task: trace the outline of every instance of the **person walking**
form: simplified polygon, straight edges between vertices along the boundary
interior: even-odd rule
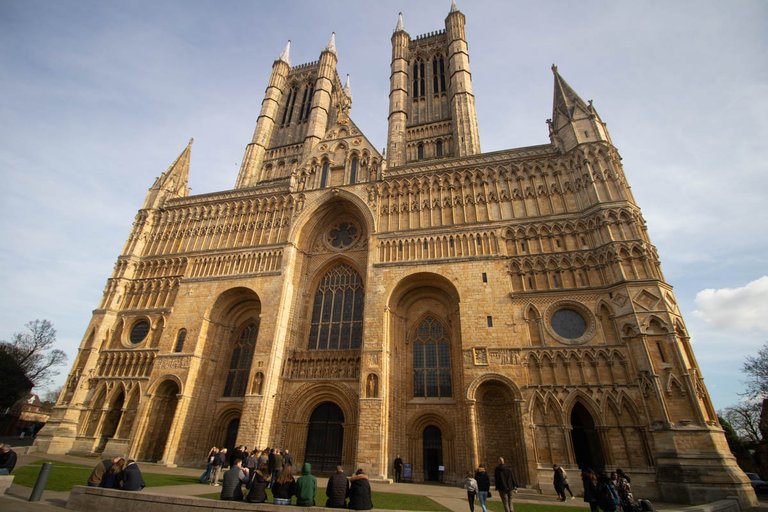
[[[399,453],[394,460],[395,480],[396,484],[397,483],[401,482],[402,476],[402,472],[404,465]]]
[[[571,496],[571,500],[575,498],[568,484],[567,475],[566,471],[560,466],[554,463],[553,468],[553,485],[560,501],[566,501],[565,491],[567,490]]]
[[[329,478],[326,491],[327,500],[325,506],[329,508],[346,508],[346,501],[349,491],[350,484],[345,474],[342,466],[336,466],[336,472]]]
[[[494,472],[495,487],[498,492],[506,512],[514,512],[514,507],[511,500],[511,493],[516,492],[517,486],[511,467],[505,463],[504,457],[500,457]]]
[[[478,490],[478,499],[481,506],[482,512],[487,512],[486,501],[490,494],[490,479],[486,471],[485,466],[481,464],[476,471],[474,477],[477,482]]]
[[[210,481],[213,470],[213,462],[218,452],[218,448],[214,446],[209,451],[206,462],[206,466],[205,470],[201,475],[199,479],[200,483],[209,483]]]
[[[356,510],[371,510],[373,507],[371,495],[371,489],[368,477],[360,467],[350,479],[351,482],[349,494],[349,509]]]
[[[297,506],[314,506],[317,489],[317,480],[315,476],[311,474],[311,463],[305,462],[302,467],[302,475],[296,482],[296,486]]]
[[[474,512],[474,504],[476,496],[478,492],[478,482],[473,476],[473,472],[467,472],[465,478],[463,482],[463,486],[467,492],[467,497],[469,505],[470,512]]]

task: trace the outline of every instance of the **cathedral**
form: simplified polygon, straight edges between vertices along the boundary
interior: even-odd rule
[[[463,14],[453,2],[440,30],[412,37],[400,17],[393,33],[386,152],[380,153],[349,117],[352,97],[349,81],[338,76],[335,34],[313,62],[292,65],[289,43],[274,62],[252,139],[247,144],[233,190],[189,196],[190,144],[150,187],[90,321],[51,420],[34,441],[37,452],[118,455],[170,465],[200,466],[212,445],[289,448],[296,462],[311,462],[317,471],[362,467],[375,479],[393,479],[393,460],[400,455],[414,480],[456,483],[481,462],[492,468],[500,455],[510,462],[521,486],[552,494],[552,464],[560,464],[570,472],[574,490],[580,489],[579,468],[622,468],[630,474],[636,495],[671,502],[700,503],[736,494],[743,505],[757,504],[754,493],[729,450],[694,355],[683,319],[622,168],[621,157],[593,103],[583,101],[553,65],[554,91],[548,143],[487,153],[481,151]]]

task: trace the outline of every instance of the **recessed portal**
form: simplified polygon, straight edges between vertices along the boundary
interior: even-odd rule
[[[592,416],[581,402],[576,402],[573,407],[571,414],[572,436],[572,441],[574,453],[578,466],[583,469],[590,468],[596,470],[604,468],[604,459],[600,442]]]
[[[305,453],[305,462],[311,463],[313,472],[333,472],[337,465],[341,465],[342,455],[344,413],[335,403],[327,402],[318,406],[313,412],[310,418]]]
[[[442,438],[441,430],[437,426],[430,425],[424,429],[423,436],[423,449],[425,481],[440,481],[440,473],[439,468],[443,465]]]

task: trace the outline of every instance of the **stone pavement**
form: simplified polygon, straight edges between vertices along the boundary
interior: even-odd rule
[[[372,490],[377,491],[430,497],[453,512],[468,512],[465,490],[457,487],[435,484],[416,484],[408,483],[392,484],[372,482]],[[68,492],[45,491],[41,501],[31,503],[27,501],[33,489],[13,484],[5,496],[0,496],[0,512],[62,512],[69,496]],[[555,512],[563,505],[574,506],[589,510],[588,506],[579,498],[560,503],[552,495],[542,495],[532,490],[522,490],[512,498],[514,503],[528,503],[549,504],[551,510]],[[219,491],[220,487],[214,487],[204,484],[183,485],[148,488],[142,492],[162,495],[191,497]],[[43,458],[48,461],[61,464],[73,463],[91,466],[96,464],[99,459],[93,458],[57,455],[25,454],[19,454],[18,468],[26,465],[35,460]],[[170,468],[163,465],[140,463],[143,472],[174,474],[190,476],[199,476],[202,470],[197,468]],[[683,511],[685,506],[655,503],[656,510],[663,512],[672,512]],[[324,495],[324,490],[327,482],[327,478],[318,478],[319,495]],[[766,501],[753,511],[768,511],[768,501]],[[495,492],[491,501],[499,501]],[[481,510],[476,503],[476,511]]]

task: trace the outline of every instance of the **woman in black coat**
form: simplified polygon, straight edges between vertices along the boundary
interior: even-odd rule
[[[371,496],[371,490],[367,475],[363,471],[362,469],[358,469],[355,474],[350,479],[351,483],[349,493],[349,501],[348,508],[354,510],[370,510],[373,508]]]
[[[490,480],[484,465],[480,465],[476,471],[474,477],[477,482],[478,488],[478,499],[482,509],[482,512],[487,512],[486,501],[489,494],[491,485]]]
[[[597,477],[593,470],[589,469],[584,469],[581,474],[584,491],[584,501],[590,504],[590,512],[598,512],[598,506]]]
[[[249,482],[249,491],[246,497],[246,500],[251,503],[263,503],[267,501],[266,488],[270,478],[267,464],[261,464],[256,470],[255,468]]]

